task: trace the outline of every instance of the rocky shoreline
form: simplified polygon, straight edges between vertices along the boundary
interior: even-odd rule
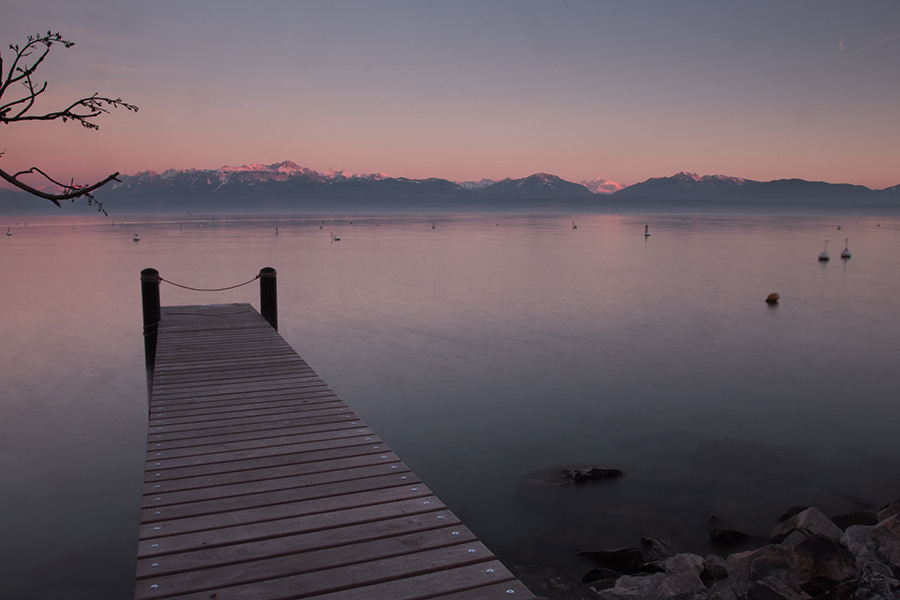
[[[785,512],[774,527],[768,540],[755,539],[735,531],[718,528],[711,529],[711,540],[720,545],[748,545],[757,547],[724,555],[711,553],[705,557],[680,551],[674,541],[656,538],[642,538],[640,548],[623,548],[607,551],[589,551],[581,553],[597,565],[581,580],[603,600],[900,600],[900,500],[895,500],[878,511],[866,511],[829,518],[815,507],[795,507]]]
[[[572,570],[546,564],[514,565],[511,570],[540,600],[753,600],[900,600],[900,498],[877,509],[860,510],[829,517],[814,506],[795,506],[781,514],[767,537],[753,536],[727,527],[715,516],[710,516],[708,524],[709,554],[702,556],[688,551],[672,538],[642,537],[639,547],[622,547],[609,550],[585,550],[577,554],[584,569],[592,568],[578,581]],[[618,479],[624,475],[623,471],[608,467],[579,466],[558,468],[531,474],[523,479],[530,487],[540,489],[588,486]]]

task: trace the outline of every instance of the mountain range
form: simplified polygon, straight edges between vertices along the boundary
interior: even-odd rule
[[[189,211],[254,212],[292,212],[310,210],[367,210],[453,211],[476,210],[505,211],[530,210],[642,210],[723,208],[727,209],[754,208],[900,208],[900,185],[877,191],[863,186],[787,179],[764,182],[721,175],[699,175],[683,171],[672,176],[653,178],[627,187],[602,179],[573,183],[548,173],[537,173],[524,178],[470,182],[455,182],[440,178],[414,179],[387,176],[383,173],[357,175],[341,171],[321,173],[286,161],[269,165],[255,164],[211,170],[169,170],[162,173],[147,171],[125,176],[96,192],[97,199],[116,212]],[[8,213],[29,207],[35,202],[24,194],[0,190],[0,211]]]

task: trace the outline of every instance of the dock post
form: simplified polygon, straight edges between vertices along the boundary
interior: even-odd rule
[[[260,312],[262,317],[277,331],[278,327],[277,308],[276,270],[271,267],[264,267],[259,271],[260,285]]]
[[[141,287],[143,314],[143,330],[145,353],[145,364],[149,373],[154,369],[157,341],[158,327],[161,315],[159,286],[160,282],[159,273],[156,269],[148,268],[141,271]]]

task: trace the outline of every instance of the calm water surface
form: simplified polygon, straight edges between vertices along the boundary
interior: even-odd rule
[[[0,349],[0,530],[3,598],[123,598],[132,594],[146,427],[147,398],[142,349],[139,271],[153,266],[168,280],[196,287],[221,287],[251,279],[263,265],[278,269],[280,332],[330,385],[507,564],[558,564],[579,578],[588,567],[573,555],[578,551],[637,545],[641,535],[674,536],[689,550],[706,553],[708,517],[714,513],[729,527],[765,536],[777,515],[790,505],[815,504],[836,515],[900,496],[899,404],[900,376],[900,219],[852,217],[592,216],[550,216],[392,216],[376,217],[162,218],[111,225],[109,220],[54,218],[9,219],[13,235],[0,241],[0,312],[4,339]],[[577,487],[548,485],[554,467],[591,464],[618,467],[627,473],[621,480]],[[201,294],[162,284],[163,304],[258,302],[258,286]],[[828,238],[831,262],[815,260]],[[770,291],[782,294],[778,306],[763,302]],[[853,258],[838,258],[848,237]]]

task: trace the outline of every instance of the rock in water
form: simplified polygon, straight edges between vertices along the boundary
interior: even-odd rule
[[[765,545],[768,541],[761,538],[755,537],[743,532],[731,529],[718,528],[710,530],[710,542],[712,551],[717,554],[724,556],[734,552],[751,550],[756,549]]]
[[[641,548],[648,562],[658,561],[662,561],[679,554],[680,550],[674,540],[668,538],[646,537],[641,537]]]
[[[643,555],[638,548],[620,548],[620,549],[605,551],[586,551],[578,553],[579,556],[583,556],[591,558],[597,566],[616,571],[623,574],[630,574],[638,572],[644,563]]]
[[[560,470],[561,474],[566,478],[570,479],[578,483],[582,483],[587,481],[609,479],[621,477],[624,473],[621,470],[612,468],[591,466],[583,469],[575,468],[564,468]]]
[[[873,526],[879,522],[877,514],[873,509],[866,511],[859,511],[851,513],[847,513],[834,516],[831,518],[832,522],[842,530],[846,531],[848,527],[856,525]]]

